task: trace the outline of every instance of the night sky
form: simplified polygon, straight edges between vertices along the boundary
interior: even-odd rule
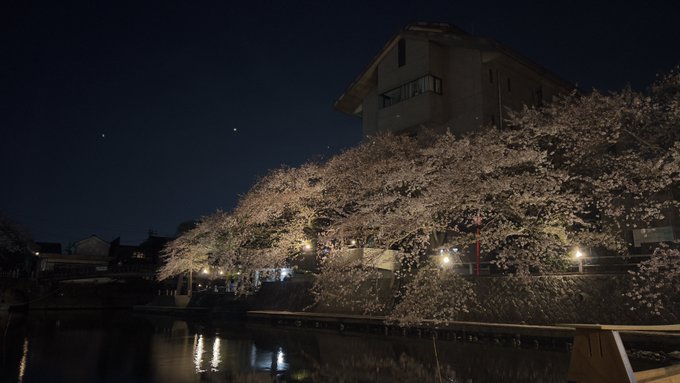
[[[161,235],[173,235],[179,223],[220,209],[231,210],[238,199],[267,170],[284,164],[295,166],[310,158],[326,158],[361,141],[361,121],[332,110],[332,105],[381,47],[407,23],[415,21],[449,22],[477,35],[492,37],[584,89],[617,90],[627,85],[643,90],[655,77],[680,63],[680,30],[677,6],[636,2],[634,7],[611,1],[611,6],[571,3],[567,7],[554,2],[531,6],[516,2],[392,1],[114,1],[7,1],[0,6],[0,212],[27,228],[35,240],[67,243],[95,234],[108,241],[120,236],[124,243],[137,243],[146,238],[149,228]]]

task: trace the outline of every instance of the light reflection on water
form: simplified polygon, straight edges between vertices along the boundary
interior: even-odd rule
[[[24,338],[24,340],[22,350],[22,356],[19,365],[18,378],[18,382],[21,383],[23,382],[24,377],[26,369],[27,358],[28,352],[28,338]]]
[[[204,351],[203,342],[203,335],[194,334],[194,361],[196,372],[199,373],[206,371],[202,367],[203,355]]]
[[[266,350],[258,349],[254,344],[251,348],[250,357],[250,366],[254,369],[259,371],[284,372],[288,371],[289,366],[285,359],[286,357],[282,347],[280,347],[276,350]]]
[[[0,362],[0,381],[5,382],[140,382],[359,382],[434,382],[437,362],[434,358],[432,341],[394,337],[352,336],[331,332],[306,331],[232,322],[188,321],[168,317],[132,315],[128,312],[102,313],[53,312],[49,313],[32,313],[10,327],[7,339],[7,357]],[[438,341],[437,347],[443,380],[450,382],[564,382],[568,360],[566,353],[475,344]]]
[[[222,359],[221,348],[221,339],[217,336],[211,337],[196,333],[193,337],[193,360],[196,374],[199,374],[208,371],[205,365],[206,359],[210,359],[210,372],[219,372]],[[286,356],[283,347],[279,347],[275,350],[260,349],[253,343],[249,353],[249,367],[256,371],[266,371],[276,373],[284,373],[289,370],[289,365],[286,361]],[[211,355],[208,355],[205,344],[211,342],[212,341]]]
[[[211,371],[218,371],[219,365],[221,360],[220,349],[220,341],[219,337],[215,337],[213,344],[213,353],[211,363]]]

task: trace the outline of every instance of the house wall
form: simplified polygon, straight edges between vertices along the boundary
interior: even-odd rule
[[[109,244],[95,237],[91,237],[80,241],[75,244],[74,243],[73,254],[86,255],[109,256]]]
[[[507,55],[497,52],[487,52],[482,55],[480,76],[483,80],[482,94],[483,98],[483,121],[486,126],[493,124],[499,127],[505,126],[509,117],[508,110],[520,110],[525,106],[537,106],[541,103],[551,103],[559,93],[563,93],[565,89],[560,85]]]
[[[509,109],[520,110],[526,105],[533,106],[552,101],[557,94],[565,91],[562,85],[508,55],[495,51],[483,51],[475,47],[449,46],[426,40],[406,39],[405,45],[406,55],[405,65],[398,67],[398,44],[388,52],[378,66],[376,87],[364,100],[362,106],[364,136],[374,135],[380,132],[409,132],[425,127],[432,127],[442,131],[448,130],[456,134],[474,131],[493,125],[500,127],[505,127]],[[382,107],[381,94],[428,74],[442,79],[442,94],[426,92],[386,107]]]
[[[378,66],[378,79],[376,91],[368,95],[363,104],[363,119],[364,135],[369,136],[381,132],[397,132],[408,128],[435,123],[442,124],[446,119],[446,109],[441,95],[430,92],[426,92],[382,109],[381,104],[381,94],[429,74],[435,75],[440,78],[445,70],[445,52],[439,47],[428,41],[413,39],[407,39],[405,43],[405,65],[399,67],[398,62],[398,46],[388,52],[385,57]]]
[[[453,133],[457,134],[477,130],[483,126],[481,118],[482,114],[482,97],[481,90],[482,86],[479,72],[481,57],[479,50],[463,48],[455,48],[449,47],[447,51],[447,59],[445,73],[441,74],[444,84],[444,90],[445,106],[448,110],[448,118],[444,125]]]
[[[408,81],[414,80],[423,75],[428,73],[430,66],[430,56],[429,52],[431,44],[427,41],[412,39],[406,39],[405,46],[406,54],[405,65],[398,67],[398,52],[397,45],[389,51],[378,67],[378,94],[399,86]]]
[[[434,111],[434,104],[441,99],[440,95],[431,92],[427,92],[394,105],[378,110],[377,121],[377,132],[398,132],[409,128],[432,123]]]
[[[364,137],[374,135],[378,133],[378,119],[379,99],[379,95],[375,87],[368,95],[364,100],[362,106],[363,113],[362,114],[362,121],[363,133]]]

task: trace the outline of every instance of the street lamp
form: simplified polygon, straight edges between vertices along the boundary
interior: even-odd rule
[[[310,251],[312,248],[311,243],[309,241],[305,241],[303,245],[304,252],[305,251]]]
[[[574,257],[577,259],[578,263],[578,271],[579,273],[583,273],[583,260],[584,254],[581,252],[579,248],[576,248],[575,252],[574,253]]]
[[[441,248],[439,252],[442,265],[442,266],[446,266],[451,263],[451,259],[448,250],[442,249]]]

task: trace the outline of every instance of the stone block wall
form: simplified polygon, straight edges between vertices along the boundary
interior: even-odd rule
[[[631,290],[631,276],[624,274],[618,275],[589,275],[543,276],[532,277],[528,282],[523,282],[513,277],[493,277],[469,278],[474,285],[478,303],[468,313],[461,316],[460,320],[511,323],[546,324],[565,323],[648,324],[680,323],[680,307],[677,297],[668,296],[665,305],[667,309],[661,316],[652,315],[648,309],[635,307],[632,301],[624,294]]]
[[[543,324],[570,323],[641,324],[669,324],[680,323],[680,296],[668,296],[665,303],[666,311],[660,316],[651,315],[650,310],[636,307],[633,311],[633,302],[624,294],[631,289],[631,276],[624,274],[617,275],[572,275],[531,277],[528,282],[510,276],[488,277],[465,277],[473,284],[476,297],[476,304],[472,305],[469,313],[462,314],[453,320],[505,323]],[[362,314],[364,310],[360,307],[350,307],[339,302],[322,301],[317,303],[309,290],[312,286],[314,280],[310,279],[294,283],[286,282],[263,284],[262,290],[254,297],[251,309],[262,310],[308,311],[330,313]],[[385,303],[386,310],[372,314],[383,315],[390,313],[393,303],[394,287],[390,280],[385,279],[381,285],[379,297],[362,297],[367,300],[379,300]]]

